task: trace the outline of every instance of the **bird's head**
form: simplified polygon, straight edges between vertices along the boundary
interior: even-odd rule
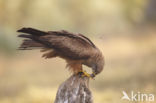
[[[104,67],[104,58],[102,54],[101,52],[101,54],[96,56],[94,60],[94,64],[93,62],[92,67],[93,74],[90,75],[93,77],[94,77],[101,72],[102,72],[102,71]]]

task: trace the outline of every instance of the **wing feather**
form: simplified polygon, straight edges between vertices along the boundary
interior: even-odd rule
[[[81,39],[75,38],[71,38],[67,36],[60,36],[52,34],[50,35],[48,35],[40,37],[40,42],[41,40],[44,44],[44,42],[48,42],[48,44],[52,47],[50,48],[54,48],[58,53],[59,54],[63,57],[67,57],[71,59],[86,59],[90,57],[90,52],[94,50],[95,48],[93,47],[89,44],[85,42]]]
[[[81,34],[73,34],[66,31],[50,31],[46,33],[41,31],[38,32],[35,28],[35,32],[31,31],[29,27],[28,30],[30,32],[24,32],[24,33],[31,33],[29,34],[30,35],[23,34],[18,36],[21,37],[23,37],[28,39],[28,38],[34,41],[43,45],[47,48],[51,48],[55,50],[60,57],[72,59],[86,59],[90,57],[92,52],[96,49],[95,45],[86,37]],[[25,27],[24,30],[24,31],[28,31],[27,30]],[[37,33],[37,35],[33,34],[30,34],[32,33]],[[23,31],[19,30],[19,32],[23,32]],[[44,34],[39,34],[39,33],[43,33]]]

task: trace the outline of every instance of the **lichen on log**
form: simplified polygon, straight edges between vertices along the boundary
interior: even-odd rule
[[[58,90],[57,93],[56,98],[54,103],[93,103],[93,100],[91,92],[89,89],[89,78],[87,77],[82,77],[78,74],[74,75],[73,75],[70,77],[64,82],[60,85]]]

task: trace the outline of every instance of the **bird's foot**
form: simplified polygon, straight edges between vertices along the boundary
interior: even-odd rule
[[[96,76],[94,74],[90,74],[88,73],[84,70],[83,70],[78,73],[82,76],[80,77],[85,77],[92,78],[92,79]]]

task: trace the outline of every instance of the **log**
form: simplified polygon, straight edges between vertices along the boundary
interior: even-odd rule
[[[87,77],[82,77],[78,74],[75,74],[70,77],[64,82],[60,85],[58,90],[57,93],[56,98],[54,103],[93,103],[93,100],[91,91],[89,89],[89,78]]]

